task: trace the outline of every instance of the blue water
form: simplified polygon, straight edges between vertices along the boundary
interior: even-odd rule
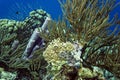
[[[37,9],[41,8],[46,11],[50,14],[51,14],[51,15],[53,19],[57,19],[58,17],[58,16],[62,15],[62,12],[58,1],[56,0],[0,0],[0,18],[5,18],[14,19],[21,20],[25,18],[25,17],[29,15],[29,12],[35,9]],[[18,11],[19,11],[19,15],[14,14]]]
[[[0,18],[8,18],[21,20],[25,17],[28,16],[29,12],[35,9],[42,8],[44,10],[46,10],[50,15],[51,13],[51,15],[53,19],[57,19],[58,17],[58,16],[62,15],[62,12],[59,4],[57,0],[0,0]],[[110,15],[111,15],[112,18],[113,16],[116,12],[118,12],[120,17],[120,6],[118,7],[113,11],[112,11]],[[18,15],[14,14],[17,12],[15,11],[19,11],[21,13]],[[119,0],[116,0],[116,3],[120,2]]]
[[[24,20],[24,18],[28,16],[30,11],[37,9],[39,9],[39,8],[44,10],[46,11],[51,15],[52,19],[53,19],[57,20],[60,15],[61,17],[62,13],[59,2],[56,0],[0,0],[0,19],[5,18],[19,20]],[[113,16],[116,12],[117,13],[119,14],[119,18],[120,16],[120,6],[116,7],[110,14],[110,18],[111,20]],[[120,0],[116,0],[116,3],[120,2]],[[16,14],[17,10],[19,13],[19,15]]]

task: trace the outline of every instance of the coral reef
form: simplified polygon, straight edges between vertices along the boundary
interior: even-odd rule
[[[13,20],[3,19],[0,20],[0,24],[1,28],[5,28],[8,29],[8,33],[11,33],[9,34],[14,33],[17,35],[17,38],[21,44],[23,40],[24,43],[24,39],[28,39],[26,38],[30,39],[29,38],[33,32],[35,28],[40,27],[41,27],[44,22],[46,18],[46,17],[50,17],[50,15],[41,9],[39,10],[40,9],[33,11],[30,12],[29,17],[28,17],[23,21],[17,21]]]
[[[17,21],[4,19],[0,21],[0,67],[5,69],[3,70],[13,73],[11,72],[16,72],[16,76],[15,80],[24,80],[22,79],[29,80],[99,80],[114,79],[119,80],[120,76],[120,31],[116,33],[117,30],[120,24],[119,25],[120,20],[118,19],[117,15],[111,20],[109,20],[109,14],[115,7],[119,5],[115,5],[115,0],[64,0],[59,0],[60,3],[63,11],[64,17],[62,20],[58,20],[57,22],[50,19],[50,15],[45,12],[46,11],[40,10],[35,10],[31,12],[30,11],[30,16],[28,17],[23,21]],[[108,30],[111,26],[115,26],[115,29],[112,31]],[[24,57],[28,59],[26,59],[22,58]],[[112,78],[109,77],[112,76]]]
[[[65,19],[60,20],[57,22],[54,21],[49,24],[48,29],[49,34],[43,34],[42,32],[40,36],[47,41],[48,41],[48,43],[55,39],[60,38],[61,41],[66,42],[70,41],[71,43],[75,41],[79,41],[77,42],[83,45],[83,46],[80,52],[78,52],[82,54],[79,56],[82,60],[83,69],[85,67],[89,69],[93,70],[93,68],[97,66],[98,67],[102,69],[103,71],[106,70],[114,75],[114,77],[120,78],[120,59],[119,61],[120,57],[120,34],[119,30],[116,34],[116,32],[119,26],[119,20],[116,14],[112,20],[109,20],[109,14],[115,7],[119,5],[119,2],[116,6],[115,4],[115,0],[100,0],[102,1],[96,0],[59,0],[60,3],[62,8]],[[68,79],[71,80],[76,80],[75,78],[78,77],[77,72],[79,70],[73,69],[76,67],[73,67],[71,73],[75,71],[76,71],[76,75],[75,77],[74,75],[74,79]],[[111,31],[109,29],[111,26],[115,26],[115,30]],[[69,65],[66,72],[70,70],[69,67],[70,67]],[[62,75],[62,71],[58,74],[61,75]],[[54,59],[56,60],[57,59],[53,57],[53,59]]]
[[[75,43],[74,44],[70,42],[62,42],[59,37],[58,39],[56,39],[51,42],[43,53],[43,55],[45,59],[48,63],[50,65],[46,66],[49,67],[47,71],[49,71],[51,72],[47,74],[52,77],[51,78],[51,79],[60,80],[65,80],[69,79],[72,80],[76,78],[81,79],[93,78],[96,77],[97,79],[104,80],[103,74],[101,73],[100,72],[100,71],[103,72],[102,70],[98,71],[94,69],[93,71],[88,68],[86,68],[82,66],[83,64],[82,65],[81,52],[82,46],[79,42],[79,44]],[[70,76],[73,76],[76,75],[76,77],[70,78]],[[48,79],[50,78],[48,77],[47,77]]]
[[[30,16],[28,17],[23,21],[18,21],[5,19],[1,19],[0,22],[0,27],[1,25],[0,30],[0,67],[4,68],[6,72],[7,71],[11,72],[16,71],[18,75],[17,76],[18,79],[17,80],[20,78],[21,79],[26,76],[29,80],[30,77],[30,79],[34,78],[34,79],[38,77],[39,79],[39,76],[34,76],[39,74],[40,73],[35,71],[42,69],[41,66],[44,66],[46,62],[44,60],[42,57],[42,52],[40,52],[44,49],[37,50],[39,51],[34,51],[34,56],[28,61],[22,59],[22,56],[25,50],[25,49],[30,37],[32,34],[35,28],[41,27],[41,26],[45,20],[47,16],[48,18],[49,16],[49,14],[42,10],[37,10],[35,11],[30,12]],[[35,23],[33,22],[32,24],[32,21],[37,21],[40,23]],[[36,25],[34,28],[33,25]],[[36,15],[36,17],[33,16]],[[39,17],[40,16],[42,17]]]

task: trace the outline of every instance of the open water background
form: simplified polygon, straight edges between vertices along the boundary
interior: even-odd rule
[[[37,9],[42,9],[46,11],[51,15],[52,19],[57,20],[59,16],[62,16],[62,13],[60,5],[58,1],[59,0],[0,0],[0,19],[6,18],[9,19],[19,20],[23,20],[28,16],[30,11]],[[116,12],[117,13],[118,13],[119,16],[118,16],[120,19],[120,6],[116,7],[110,14],[110,19],[112,19],[112,18]],[[116,5],[119,1],[120,3],[120,0],[116,0]],[[115,28],[113,27],[111,28],[109,29],[111,29]],[[18,12],[18,14],[15,13]]]

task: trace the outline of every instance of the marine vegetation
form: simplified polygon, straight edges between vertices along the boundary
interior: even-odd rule
[[[18,21],[5,19],[1,19],[0,22],[0,67],[3,68],[3,71],[13,72],[14,74],[16,71],[16,80],[22,80],[22,78],[26,78],[28,80],[30,79],[37,80],[39,76],[37,71],[38,71],[46,64],[44,64],[45,62],[42,56],[41,51],[43,49],[41,49],[36,52],[34,52],[34,56],[29,61],[27,60],[22,59],[22,56],[24,52],[30,37],[31,36],[33,32],[36,27],[40,27],[43,23],[45,19],[45,18],[49,16],[49,14],[42,10],[38,10],[40,9],[33,11],[30,12],[29,18],[28,16],[24,21]],[[3,73],[0,70],[1,74]],[[13,80],[12,77],[11,80]],[[6,78],[8,79],[7,76]]]
[[[63,13],[63,18],[57,21],[51,20],[50,15],[45,12],[46,11],[41,10],[37,10],[30,12],[30,16],[23,21],[5,20],[7,19],[0,20],[0,70],[1,74],[5,72],[5,71],[10,72],[15,76],[13,76],[15,80],[109,80],[113,79],[115,80],[120,78],[120,31],[116,32],[119,29],[120,21],[117,15],[114,16],[112,20],[110,20],[110,13],[114,8],[120,4],[115,4],[115,0],[59,0]],[[116,26],[114,30],[108,29],[112,26]],[[111,77],[112,74],[112,79]]]
[[[57,61],[58,63],[59,69],[56,69],[57,72],[54,74],[57,74],[58,80],[66,80],[65,76],[66,76],[67,76],[68,80],[73,80],[77,78],[78,79],[82,78],[83,80],[83,77],[78,75],[80,73],[82,73],[78,70],[82,68],[75,68],[75,65],[72,64],[72,69],[69,69],[70,67],[69,61],[71,61],[72,62],[74,58],[71,59],[70,60],[66,58],[64,60],[64,57],[69,57],[67,56],[71,54],[72,58],[73,57],[75,56],[75,54],[72,56],[73,52],[75,53],[77,53],[74,51],[76,48],[72,52],[67,50],[65,50],[64,45],[67,42],[69,42],[74,45],[76,44],[79,47],[77,47],[79,54],[76,55],[82,60],[79,60],[83,67],[88,68],[93,71],[94,66],[101,68],[102,70],[106,70],[110,72],[116,76],[116,77],[120,78],[120,30],[117,34],[116,32],[119,28],[119,20],[117,15],[116,14],[112,20],[109,19],[110,13],[115,7],[119,5],[119,3],[115,5],[115,0],[64,0],[59,0],[60,3],[62,8],[63,13],[65,18],[62,19],[57,22],[54,21],[50,23],[48,27],[47,27],[49,34],[41,34],[41,35],[46,41],[50,42],[48,45],[48,46],[44,53],[43,53],[45,56],[45,61],[46,59],[49,64],[52,64],[53,67],[51,68],[52,70],[54,66],[56,66]],[[112,31],[108,29],[112,26],[115,26],[115,29]],[[51,42],[55,39],[56,40],[58,40],[55,45]],[[60,79],[58,76],[62,75],[61,76],[65,75],[62,79]],[[57,39],[60,39],[62,46],[62,47],[59,44],[59,40]],[[46,51],[49,47],[50,49],[47,53]],[[62,51],[58,51],[62,49],[60,48],[63,48],[63,50]],[[60,59],[55,59],[59,56]],[[73,78],[71,78],[69,77],[73,76]],[[60,65],[63,64],[65,64],[62,66]],[[66,66],[69,66],[69,67],[66,68]],[[65,70],[64,69],[67,69],[67,71]],[[80,49],[78,48],[81,47]],[[62,59],[61,57],[62,54]],[[90,77],[85,77],[88,78]],[[50,46],[51,44],[51,48]],[[65,62],[66,60],[66,64]]]

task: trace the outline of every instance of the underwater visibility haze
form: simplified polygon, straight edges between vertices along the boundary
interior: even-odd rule
[[[0,0],[0,80],[120,80],[120,0]]]

